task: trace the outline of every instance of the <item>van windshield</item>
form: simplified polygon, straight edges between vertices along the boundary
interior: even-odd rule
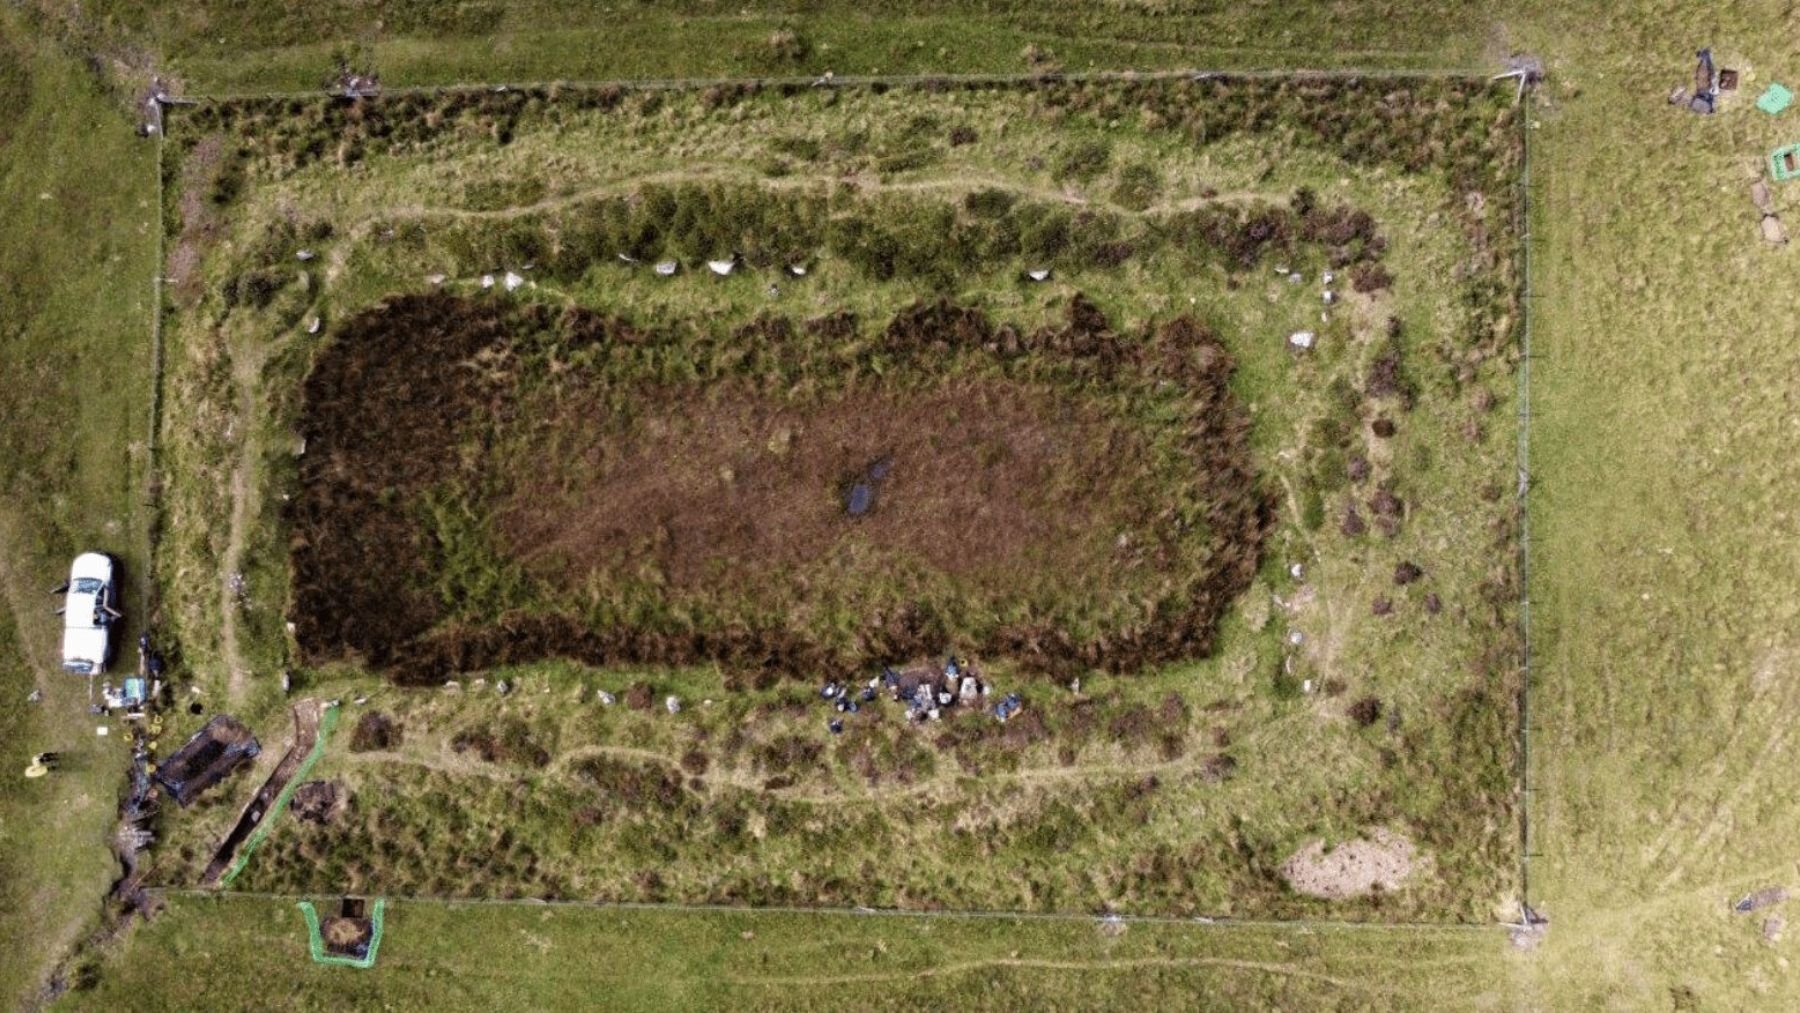
[[[105,584],[100,579],[85,576],[74,581],[71,587],[71,593],[78,594],[98,594]]]

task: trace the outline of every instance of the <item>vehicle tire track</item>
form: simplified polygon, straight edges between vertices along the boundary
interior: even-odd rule
[[[1125,971],[1159,968],[1212,967],[1283,976],[1325,984],[1348,991],[1391,995],[1395,990],[1390,987],[1352,980],[1282,964],[1229,958],[1145,957],[1090,961],[1035,958],[994,958],[948,963],[914,970],[828,975],[770,977],[727,975],[723,979],[734,984],[773,987],[829,986],[964,975],[990,968],[1001,968],[1064,971]]]

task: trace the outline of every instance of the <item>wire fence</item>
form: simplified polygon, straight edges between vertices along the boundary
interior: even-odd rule
[[[140,591],[143,613],[147,620],[155,615],[157,604],[157,560],[161,529],[161,511],[160,424],[163,402],[164,342],[163,329],[167,226],[165,219],[165,132],[159,127],[155,134],[156,155],[154,162],[156,177],[155,191],[156,241],[152,281],[152,302],[151,363],[144,497],[147,514],[145,529],[147,554]]]
[[[555,88],[586,89],[613,88],[643,91],[681,91],[720,87],[790,88],[795,87],[945,86],[1086,83],[1193,79],[1334,80],[1379,79],[1488,79],[1493,73],[1491,68],[1333,69],[1186,69],[1175,70],[925,74],[734,77],[587,79],[509,82],[456,82],[432,85],[382,86],[379,96],[426,95],[466,92],[506,92]],[[183,100],[210,102],[327,97],[328,91],[322,89],[203,92],[182,96]]]
[[[1489,923],[1455,922],[1384,922],[1374,921],[1249,919],[1200,916],[1189,917],[1106,913],[963,910],[930,910],[868,907],[811,907],[795,905],[743,905],[692,903],[614,902],[555,899],[471,898],[387,894],[386,898],[397,903],[473,908],[512,907],[531,909],[572,909],[625,912],[759,916],[770,915],[897,919],[1077,923],[1115,922],[1120,924],[1311,931],[1406,932],[1440,932],[1462,934],[1490,934],[1504,931],[1506,926]],[[304,901],[308,895],[179,887],[146,888],[151,896],[251,900],[285,903]]]
[[[1531,126],[1528,108],[1520,118],[1522,149],[1520,188],[1520,247],[1522,263],[1521,351],[1518,372],[1518,507],[1520,514],[1518,560],[1520,588],[1521,681],[1517,700],[1520,750],[1519,769],[1520,904],[1529,908],[1531,901],[1532,818],[1530,703],[1533,674],[1530,580],[1530,498],[1531,484],[1530,461],[1533,290],[1532,286],[1531,227],[1533,208],[1531,201]]]

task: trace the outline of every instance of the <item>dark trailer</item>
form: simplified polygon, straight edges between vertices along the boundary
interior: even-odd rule
[[[237,767],[260,753],[260,745],[245,725],[230,715],[216,715],[176,751],[158,765],[154,778],[182,807],[186,807],[203,792],[221,781]]]

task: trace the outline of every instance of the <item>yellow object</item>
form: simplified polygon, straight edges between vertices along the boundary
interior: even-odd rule
[[[48,768],[35,760],[25,769],[25,777],[29,779],[34,779],[44,777],[48,772]]]

